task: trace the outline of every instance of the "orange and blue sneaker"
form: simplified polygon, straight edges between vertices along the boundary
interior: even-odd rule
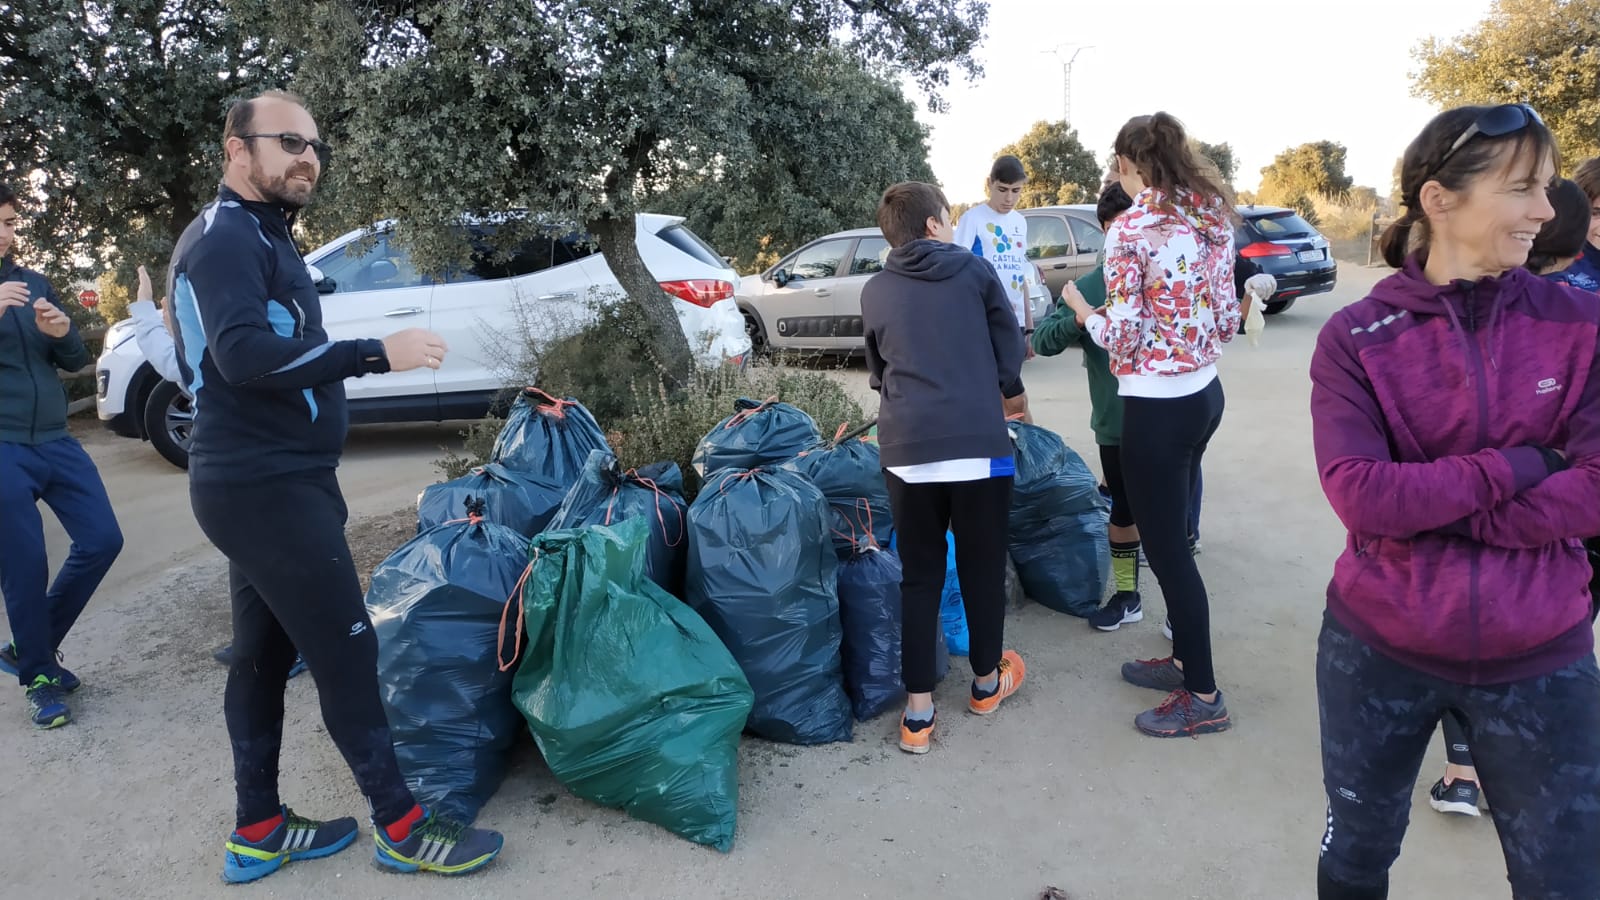
[[[1003,700],[1015,693],[1025,680],[1026,668],[1020,655],[1012,650],[1005,650],[997,670],[997,684],[992,688],[987,690],[981,689],[975,680],[972,685],[969,709],[974,714],[987,715],[993,712]]]
[[[919,755],[928,753],[937,716],[936,712],[927,720],[908,720],[903,712],[900,726],[899,748],[906,752]]]
[[[328,857],[351,845],[358,833],[356,820],[348,817],[323,822],[300,817],[286,807],[281,807],[282,822],[264,838],[252,843],[235,830],[225,845],[225,859],[222,877],[226,883],[247,883],[263,878],[277,871],[290,861]]]
[[[407,838],[397,842],[389,838],[384,827],[374,827],[376,865],[380,868],[403,873],[430,872],[446,875],[462,875],[481,869],[497,857],[503,846],[503,835],[494,831],[469,827],[463,823],[441,817],[424,808],[424,817],[413,825]]]

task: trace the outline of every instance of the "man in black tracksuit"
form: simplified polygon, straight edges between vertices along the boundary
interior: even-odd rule
[[[378,863],[397,870],[460,873],[484,866],[500,852],[501,835],[448,822],[417,805],[399,772],[379,694],[376,667],[377,645],[344,533],[347,511],[335,475],[349,423],[343,379],[425,366],[437,368],[446,350],[441,338],[419,328],[382,339],[330,341],[323,328],[319,296],[290,235],[290,218],[309,200],[328,151],[310,114],[291,95],[271,94],[237,103],[229,113],[224,138],[228,161],[218,198],[185,230],[176,247],[169,273],[180,367],[196,409],[189,468],[192,507],[204,533],[229,560],[235,641],[224,706],[235,763],[237,826],[226,845],[223,878],[236,883],[266,877],[291,859],[328,856],[351,844],[358,830],[354,818],[321,822],[293,815],[277,796],[286,681],[298,648],[316,682],[327,729],[370,803]]]

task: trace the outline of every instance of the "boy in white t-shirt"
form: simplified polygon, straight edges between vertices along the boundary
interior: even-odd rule
[[[954,243],[969,250],[989,263],[1001,280],[1023,336],[1031,334],[1033,326],[1027,300],[1027,268],[1033,265],[1026,257],[1027,224],[1025,218],[1015,210],[1027,178],[1022,162],[1016,156],[1004,155],[995,160],[986,183],[987,201],[966,211],[956,225]],[[1005,411],[1008,416],[1020,413],[1028,423],[1032,421],[1025,394],[1005,401]]]

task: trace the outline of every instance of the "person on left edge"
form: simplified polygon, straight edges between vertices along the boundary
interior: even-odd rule
[[[60,665],[59,648],[122,549],[123,539],[101,478],[93,462],[67,428],[67,399],[57,370],[77,371],[89,361],[84,342],[42,274],[17,265],[13,258],[20,215],[18,198],[10,188],[0,185],[0,549],[0,586],[13,638],[0,648],[0,671],[17,676],[25,692],[34,727],[50,730],[72,721],[66,696],[80,687],[80,678]],[[72,541],[68,557],[54,581],[50,584],[45,538],[38,503],[42,500],[56,514]]]

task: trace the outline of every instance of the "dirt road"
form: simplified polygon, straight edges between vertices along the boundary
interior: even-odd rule
[[[369,837],[334,859],[298,864],[243,892],[255,897],[372,898],[436,897],[865,898],[1032,898],[1052,883],[1076,900],[1310,898],[1323,820],[1312,662],[1324,587],[1343,534],[1320,493],[1311,457],[1306,366],[1316,333],[1331,311],[1362,294],[1378,274],[1346,263],[1340,289],[1271,320],[1261,349],[1236,342],[1223,362],[1229,412],[1208,458],[1201,567],[1212,593],[1218,676],[1237,724],[1232,733],[1198,740],[1154,741],[1133,731],[1132,716],[1161,698],[1120,682],[1116,668],[1127,658],[1166,655],[1159,590],[1145,578],[1146,621],[1108,636],[1031,604],[1010,620],[1011,640],[1029,662],[1029,683],[1003,713],[984,721],[958,712],[965,681],[954,676],[941,688],[941,729],[932,755],[910,759],[894,749],[891,716],[859,726],[853,743],[804,749],[745,739],[738,844],[726,857],[567,795],[527,746],[481,822],[508,834],[506,855],[488,871],[457,882],[379,874],[371,866]],[[233,822],[230,762],[220,709],[225,673],[208,656],[229,634],[220,562],[192,523],[184,478],[143,445],[95,433],[88,442],[110,486],[129,544],[65,649],[84,681],[73,726],[44,734],[27,728],[20,690],[0,690],[0,882],[15,897],[219,897],[222,840]],[[1418,785],[1412,832],[1394,875],[1393,896],[1506,897],[1504,867],[1489,820],[1444,819],[1426,807],[1425,790],[1443,764],[1437,743]],[[355,517],[386,512],[409,502],[428,480],[448,428],[360,429],[340,473]],[[310,677],[290,685],[282,795],[308,815],[364,815],[363,803],[322,726]],[[1037,419],[1092,458],[1083,369],[1071,354],[1028,364],[1027,377]],[[58,561],[67,542],[50,519],[50,547]]]

